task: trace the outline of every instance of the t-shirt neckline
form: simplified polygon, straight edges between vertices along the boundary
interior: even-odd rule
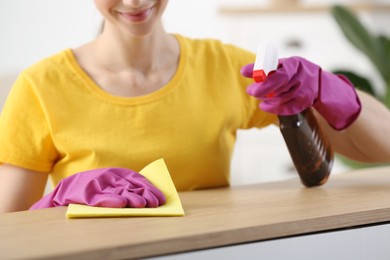
[[[86,88],[94,94],[100,98],[108,102],[114,103],[120,105],[137,105],[152,102],[159,99],[168,94],[171,90],[177,86],[182,76],[185,64],[186,54],[182,37],[178,35],[174,35],[177,40],[179,44],[180,49],[179,62],[176,71],[170,81],[163,86],[159,89],[151,93],[145,95],[133,97],[126,97],[114,95],[102,89],[84,70],[79,64],[73,52],[70,48],[65,51],[67,58],[75,72],[85,83]]]

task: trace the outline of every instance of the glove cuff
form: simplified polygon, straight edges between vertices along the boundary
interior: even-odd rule
[[[353,85],[344,75],[336,75],[326,71],[321,71],[319,82],[319,94],[313,105],[313,106],[327,121],[334,129],[339,130],[347,129],[358,117],[361,111],[361,103]]]

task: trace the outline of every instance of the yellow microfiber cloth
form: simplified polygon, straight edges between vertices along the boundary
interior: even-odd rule
[[[66,214],[67,218],[80,218],[103,217],[116,217],[137,216],[135,217],[144,216],[184,216],[184,211],[178,194],[165,163],[162,158],[151,163],[139,172],[144,176],[154,185],[162,191],[166,198],[166,203],[163,205],[156,208],[115,208],[97,207],[75,204],[69,204]]]

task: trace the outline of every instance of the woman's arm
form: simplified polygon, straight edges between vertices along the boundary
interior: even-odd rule
[[[27,210],[36,202],[40,199],[43,195],[48,177],[48,173],[37,172],[14,166],[8,164],[0,165],[0,213],[3,213],[16,211]]]
[[[354,160],[371,163],[390,163],[390,111],[380,102],[371,96],[358,90],[358,93],[362,106],[361,112],[357,120],[346,129],[342,131],[334,130],[320,114],[316,113],[317,117],[322,128],[329,138],[335,151],[336,152]]]

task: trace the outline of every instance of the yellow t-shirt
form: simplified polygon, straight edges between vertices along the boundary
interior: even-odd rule
[[[255,99],[246,94],[245,89],[252,81],[240,75],[240,67],[254,61],[254,54],[236,47],[224,44],[216,40],[196,40],[177,35],[181,49],[180,59],[177,71],[169,83],[154,93],[138,97],[128,98],[111,95],[97,86],[78,64],[69,48],[32,66],[21,73],[11,91],[0,118],[0,162],[11,164],[37,171],[50,172],[54,186],[63,178],[78,172],[101,167],[125,167],[138,171],[152,161],[160,158],[164,158],[178,190],[189,190],[225,186],[229,184],[229,167],[237,129],[266,126],[276,121],[276,117],[260,110]]]

